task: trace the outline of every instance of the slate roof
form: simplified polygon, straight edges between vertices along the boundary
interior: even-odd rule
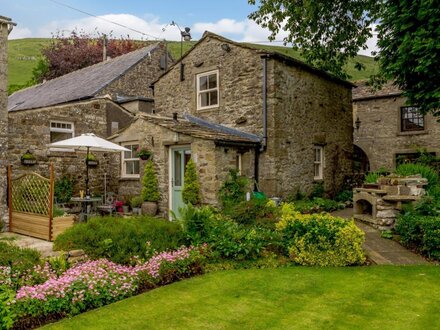
[[[367,86],[366,81],[354,82],[358,86],[352,90],[352,97],[353,101],[357,101],[370,99],[381,98],[400,96],[403,92],[391,82],[387,82],[380,90],[374,90],[369,86]]]
[[[122,76],[129,70],[153,52],[159,47],[159,42],[154,44],[94,65],[78,70],[29,88],[15,92],[8,99],[8,111],[14,111],[39,108],[92,98],[97,95],[100,91],[114,81]]]
[[[189,115],[184,115],[182,119],[180,116],[176,122],[173,118],[147,114],[139,114],[139,118],[141,118],[156,125],[163,127],[175,132],[199,138],[224,142],[231,142],[240,143],[257,146],[260,143],[261,139],[258,135],[248,133],[221,125],[212,123]]]

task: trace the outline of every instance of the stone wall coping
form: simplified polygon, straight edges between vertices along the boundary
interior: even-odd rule
[[[387,194],[387,191],[380,189],[361,188],[354,188],[355,192],[366,192],[370,193],[383,194],[383,195]]]
[[[383,196],[383,200],[388,201],[414,201],[420,199],[420,197],[419,196],[407,195],[385,195],[387,196]]]

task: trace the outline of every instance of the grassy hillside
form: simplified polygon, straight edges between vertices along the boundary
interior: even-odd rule
[[[32,76],[32,70],[36,65],[41,53],[41,48],[49,43],[51,39],[47,38],[43,39],[30,38],[26,39],[9,40],[8,44],[9,76],[9,85],[21,85],[29,81]],[[366,70],[362,71],[358,71],[354,67],[355,60],[351,61],[348,65],[348,71],[351,76],[353,81],[367,78],[376,71],[377,66],[372,57],[363,56],[359,56],[355,59],[366,66]],[[301,59],[299,53],[287,47],[249,44],[255,47],[276,51],[295,58]],[[168,42],[168,48],[174,59],[180,58],[180,42]],[[183,53],[190,49],[196,42],[183,43]]]
[[[8,40],[8,75],[9,85],[22,85],[32,78],[32,70],[37,64],[40,54],[41,48],[45,45],[49,43],[51,39],[44,39],[31,38],[27,39]]]

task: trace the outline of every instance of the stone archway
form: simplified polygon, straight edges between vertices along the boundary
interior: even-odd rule
[[[353,169],[354,173],[358,173],[365,174],[369,172],[370,170],[370,163],[367,155],[364,150],[360,147],[356,145],[354,145],[353,154]]]

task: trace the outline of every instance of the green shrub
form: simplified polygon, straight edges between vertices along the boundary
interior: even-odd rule
[[[70,228],[56,238],[54,245],[54,249],[59,250],[83,249],[89,256],[96,259],[106,257],[115,262],[125,264],[129,263],[133,256],[145,257],[147,250],[147,242],[150,242],[151,248],[160,251],[177,248],[184,243],[184,235],[179,224],[174,222],[144,216],[140,217],[127,218],[107,217],[92,218],[86,223],[78,224]]]
[[[130,206],[133,208],[137,208],[141,207],[143,201],[142,196],[133,196],[130,200]]]
[[[151,202],[156,202],[160,199],[160,195],[158,189],[158,181],[153,161],[149,160],[146,165],[144,170],[144,174],[142,180],[142,190],[141,194],[144,201]]]
[[[184,176],[184,184],[182,192],[182,198],[185,204],[199,205],[201,203],[200,186],[199,180],[197,175],[196,168],[195,164],[191,158],[187,164]]]
[[[197,208],[190,204],[189,204],[179,210],[181,218],[179,219],[182,225],[183,230],[186,235],[189,244],[198,245],[207,241],[210,235],[212,229],[215,213],[213,209],[208,206]]]
[[[427,256],[435,259],[440,260],[440,217],[434,216],[422,216],[416,213],[408,212],[398,217],[395,229],[400,236],[402,244],[410,247],[414,247]]]
[[[214,257],[239,261],[244,260],[254,260],[260,256],[263,251],[269,248],[277,248],[276,242],[279,240],[275,232],[267,229],[252,227],[248,227],[240,225],[230,220],[219,217],[217,217],[213,224],[210,234],[207,240],[208,245],[211,247]]]
[[[297,211],[304,214],[310,213],[329,212],[337,210],[344,207],[344,205],[340,203],[330,199],[320,198],[313,198],[313,200],[307,199],[296,201],[292,203]]]
[[[13,302],[15,299],[15,292],[8,287],[0,284],[0,329],[9,329],[13,326],[15,319],[15,314],[13,310],[14,308]]]
[[[313,199],[314,198],[323,198],[325,193],[324,186],[325,185],[321,182],[318,182],[313,185],[313,188],[311,193],[309,197]]]
[[[386,169],[382,167],[383,168],[379,168],[379,170],[375,172],[371,172],[366,175],[364,179],[364,183],[367,183],[372,184],[377,183],[378,179],[382,176],[386,176],[390,174],[389,170]]]
[[[71,199],[73,194],[73,180],[66,176],[64,176],[58,180],[55,181],[54,186],[54,195],[56,203],[65,203],[70,202]]]
[[[240,224],[245,225],[256,225],[261,227],[265,227],[273,229],[275,228],[275,224],[278,220],[278,210],[274,202],[268,199],[259,199],[253,198],[248,201],[243,201],[235,205],[226,211],[225,212],[231,219]]]
[[[223,183],[220,189],[219,194],[219,198],[223,209],[227,209],[245,200],[246,193],[249,189],[249,180],[245,177],[239,175],[238,170],[231,169],[226,179]]]
[[[289,255],[292,260],[302,265],[335,266],[344,266],[364,263],[365,258],[363,252],[362,245],[364,241],[364,235],[362,231],[356,227],[353,221],[348,221],[342,218],[334,217],[329,214],[310,214],[303,215],[296,211],[292,204],[283,204],[282,209],[281,220],[276,226],[278,231],[282,234],[284,243],[285,250]]]
[[[402,176],[406,176],[415,175],[419,174],[420,175],[428,180],[428,190],[439,184],[439,177],[437,173],[434,169],[424,165],[418,164],[406,163],[408,164],[402,164],[397,167],[395,173]]]
[[[32,249],[28,248],[21,248],[6,242],[0,241],[0,266],[12,266],[15,272],[22,273],[32,268],[36,265],[41,263],[40,254],[37,250]]]
[[[346,190],[341,191],[336,195],[335,200],[335,201],[340,202],[348,202],[353,200],[353,190],[350,189],[349,191],[348,189]]]
[[[196,245],[203,243],[207,243],[211,249],[214,258],[238,260],[254,260],[266,249],[278,250],[279,235],[271,230],[260,228],[241,225],[223,216],[210,207],[195,208],[191,205],[187,205],[186,207],[180,210],[182,218],[181,221],[189,244]]]

